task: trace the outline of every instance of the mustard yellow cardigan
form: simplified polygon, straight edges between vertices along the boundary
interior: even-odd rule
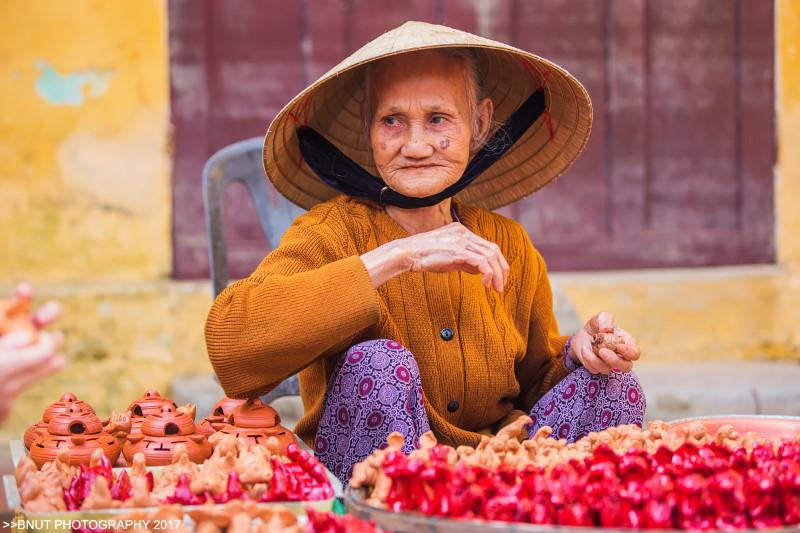
[[[375,290],[359,255],[408,234],[378,205],[342,196],[316,206],[293,223],[279,244],[248,278],[236,282],[219,295],[209,312],[205,332],[209,358],[227,396],[248,397],[263,394],[294,373],[300,372],[300,384],[305,413],[294,430],[312,446],[321,413],[326,389],[338,358],[349,346],[370,339],[386,338],[399,341],[413,353],[419,366],[427,411],[434,434],[444,443],[476,445],[481,436],[475,432],[495,426],[515,409],[529,411],[536,401],[568,373],[561,353],[567,338],[560,336],[552,307],[552,295],[544,261],[519,223],[483,209],[455,204],[459,219],[469,230],[499,245],[511,268],[504,293],[483,287],[479,276],[462,273],[404,273]],[[447,341],[439,334],[442,328],[451,328],[455,334]],[[455,399],[461,407],[450,413],[446,405]]]

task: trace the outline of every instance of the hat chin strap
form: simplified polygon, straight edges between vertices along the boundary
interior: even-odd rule
[[[345,155],[334,145],[315,130],[307,126],[301,126],[297,130],[300,149],[305,161],[320,179],[333,188],[349,196],[369,199],[384,205],[389,205],[409,209],[432,206],[460,192],[506,153],[536,121],[545,111],[545,97],[543,88],[539,88],[498,128],[495,133],[475,155],[469,163],[459,180],[439,193],[421,198],[406,196],[393,190],[378,176],[374,176]]]

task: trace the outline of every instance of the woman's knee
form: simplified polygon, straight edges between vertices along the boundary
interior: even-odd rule
[[[344,354],[343,366],[360,367],[379,372],[388,368],[393,371],[399,367],[405,366],[413,373],[417,373],[418,369],[416,361],[412,353],[399,342],[388,339],[376,339],[359,343],[350,347]]]
[[[613,372],[607,375],[599,374],[592,375],[584,368],[579,368],[574,372],[581,372],[585,373],[588,380],[588,389],[586,392],[589,399],[593,400],[601,397],[605,400],[609,400],[613,402],[626,402],[633,407],[641,408],[643,412],[646,405],[646,399],[645,392],[637,375],[633,372]]]
[[[627,401],[630,406],[639,407],[643,412],[646,406],[646,399],[645,392],[637,375],[632,371],[624,373],[615,373],[617,379],[621,382],[623,396],[622,401]]]

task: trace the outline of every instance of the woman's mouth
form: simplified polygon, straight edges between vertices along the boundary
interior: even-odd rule
[[[401,167],[400,166],[400,170],[409,169],[414,169],[412,170],[420,169],[438,167],[439,167],[443,165],[436,164],[430,163],[432,164],[423,164],[405,165]]]

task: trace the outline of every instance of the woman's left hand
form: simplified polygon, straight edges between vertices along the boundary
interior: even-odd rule
[[[606,312],[600,312],[589,320],[584,327],[572,337],[569,354],[577,362],[581,364],[590,372],[594,374],[607,374],[613,371],[627,372],[632,369],[634,361],[638,360],[640,356],[640,351],[634,338],[629,333],[615,325],[613,316]],[[602,333],[612,333],[621,339],[623,343],[617,343],[613,349],[602,347],[595,353],[592,342],[594,336]]]
[[[7,418],[19,394],[26,388],[64,367],[65,359],[61,351],[64,336],[58,332],[46,332],[41,330],[57,320],[62,312],[59,304],[51,301],[38,308],[31,318],[32,326],[31,330],[14,331],[0,337],[0,424]],[[24,283],[19,285],[14,295],[14,299],[33,300],[33,291],[29,284]]]

